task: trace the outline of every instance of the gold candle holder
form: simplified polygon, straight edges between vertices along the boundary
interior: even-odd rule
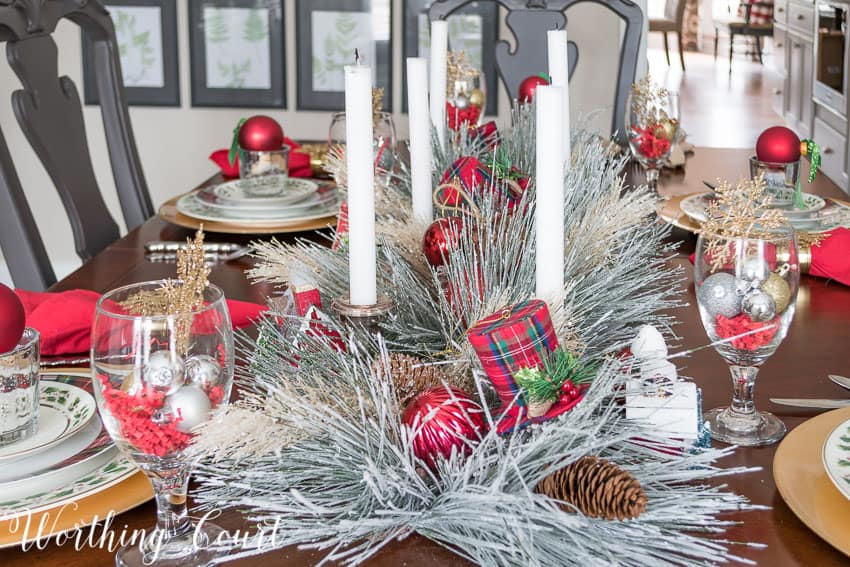
[[[361,327],[374,334],[380,334],[380,323],[391,310],[394,304],[392,300],[387,296],[379,293],[375,304],[363,306],[351,304],[349,296],[344,296],[336,299],[332,302],[331,307],[332,311],[337,315],[342,322],[355,327]]]

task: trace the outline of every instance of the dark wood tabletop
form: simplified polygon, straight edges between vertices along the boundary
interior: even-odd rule
[[[756,387],[757,407],[776,413],[791,429],[820,412],[772,405],[768,397],[846,397],[846,392],[828,380],[827,373],[850,375],[850,289],[841,285],[805,276],[801,282],[795,319],[783,344],[763,366]],[[818,537],[796,518],[777,492],[771,471],[775,446],[759,448],[739,448],[721,466],[761,467],[760,471],[726,478],[729,488],[770,509],[729,516],[740,523],[723,535],[727,540],[767,544],[765,549],[737,545],[733,552],[766,566],[846,565],[850,560]],[[115,243],[53,287],[53,291],[81,288],[104,292],[121,285],[174,275],[174,264],[147,262],[142,245],[151,240],[183,240],[192,232],[153,218]],[[661,178],[661,192],[670,195],[703,191],[703,180],[713,181],[720,177],[733,181],[747,175],[747,150],[697,148],[684,171],[666,172]],[[42,550],[25,552],[15,549],[0,552],[0,564],[9,567],[28,567],[33,564],[59,567],[113,565],[113,553],[97,549],[75,550],[71,544],[61,548],[51,544]],[[726,363],[711,349],[705,349],[680,362],[682,374],[693,378],[703,390],[705,409],[728,404],[732,388]],[[448,567],[467,564],[448,551],[417,535],[391,545],[367,564],[372,566],[425,565]],[[708,342],[695,306],[691,269],[686,257],[693,249],[696,237],[677,229],[672,236],[684,242],[675,262],[685,266],[689,281],[686,300],[691,306],[675,310],[682,348],[701,346]],[[268,285],[252,285],[243,274],[253,261],[246,258],[213,267],[209,280],[222,287],[230,298],[262,302],[274,290]],[[321,555],[287,549],[233,563],[247,566],[269,565],[304,566],[315,564]],[[115,527],[133,529],[149,528],[156,520],[152,502],[118,516]],[[825,196],[847,198],[835,185],[822,176],[804,190]],[[218,521],[227,529],[245,528],[238,514],[231,512]],[[245,237],[209,234],[208,241],[246,241]],[[629,177],[639,178],[641,174],[629,171]]]

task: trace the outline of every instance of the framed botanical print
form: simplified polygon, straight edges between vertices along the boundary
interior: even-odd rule
[[[283,0],[189,0],[192,106],[261,107],[283,107],[285,103],[284,78],[285,74]]]
[[[498,2],[472,2],[459,9],[447,18],[449,47],[450,51],[464,51],[467,59],[473,66],[483,72],[486,89],[486,114],[495,114],[498,108],[497,104],[498,82],[495,58],[495,46],[498,36]],[[404,0],[403,29],[404,40],[403,51],[404,60],[408,57],[423,57],[427,59],[430,54],[430,24],[428,16],[428,9],[434,0]],[[403,65],[403,109],[407,111],[407,88],[406,65]]]
[[[176,1],[170,0],[106,0],[104,4],[112,16],[118,45],[125,93],[129,105],[167,106],[180,106]],[[95,67],[93,45],[91,40],[84,31],[82,37],[84,99],[86,104],[99,104],[95,80]]]
[[[392,90],[392,0],[296,0],[297,60],[297,99],[297,109],[314,110],[342,110],[344,106],[344,67],[355,63],[355,48],[361,56],[361,62],[373,68],[373,86],[384,88],[383,109],[391,110]]]

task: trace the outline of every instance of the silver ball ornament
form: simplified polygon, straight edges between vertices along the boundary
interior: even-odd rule
[[[181,386],[183,382],[184,362],[176,353],[168,350],[161,350],[151,353],[142,370],[142,374],[146,384],[158,391],[169,393],[174,391]]]
[[[722,315],[728,318],[734,317],[740,313],[742,298],[736,291],[736,279],[733,275],[723,272],[709,275],[697,290],[697,297],[700,305],[713,316]]]
[[[758,282],[757,284],[766,280],[771,272],[769,264],[762,257],[748,257],[740,265],[740,277],[745,280],[752,282]]]
[[[458,109],[464,109],[468,107],[470,103],[469,98],[464,94],[458,94],[454,100],[454,106]]]
[[[186,359],[185,366],[185,375],[186,383],[195,385],[205,389],[218,385],[221,380],[222,370],[221,366],[213,356],[202,354],[204,355],[195,355]]]
[[[175,417],[177,430],[188,434],[196,427],[208,420],[211,407],[211,403],[207,395],[200,387],[193,385],[187,385],[180,388],[165,398],[163,410]]]
[[[743,311],[747,314],[750,319],[755,322],[766,322],[772,320],[776,314],[776,304],[771,296],[761,291],[754,291],[744,297],[742,304]]]

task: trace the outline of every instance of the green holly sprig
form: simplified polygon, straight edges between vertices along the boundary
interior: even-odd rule
[[[543,368],[523,368],[514,374],[514,379],[522,389],[525,399],[532,403],[555,402],[560,396],[563,388],[568,382],[575,386],[592,382],[596,372],[595,368],[581,361],[578,357],[562,349],[556,349],[548,359],[544,360]]]

